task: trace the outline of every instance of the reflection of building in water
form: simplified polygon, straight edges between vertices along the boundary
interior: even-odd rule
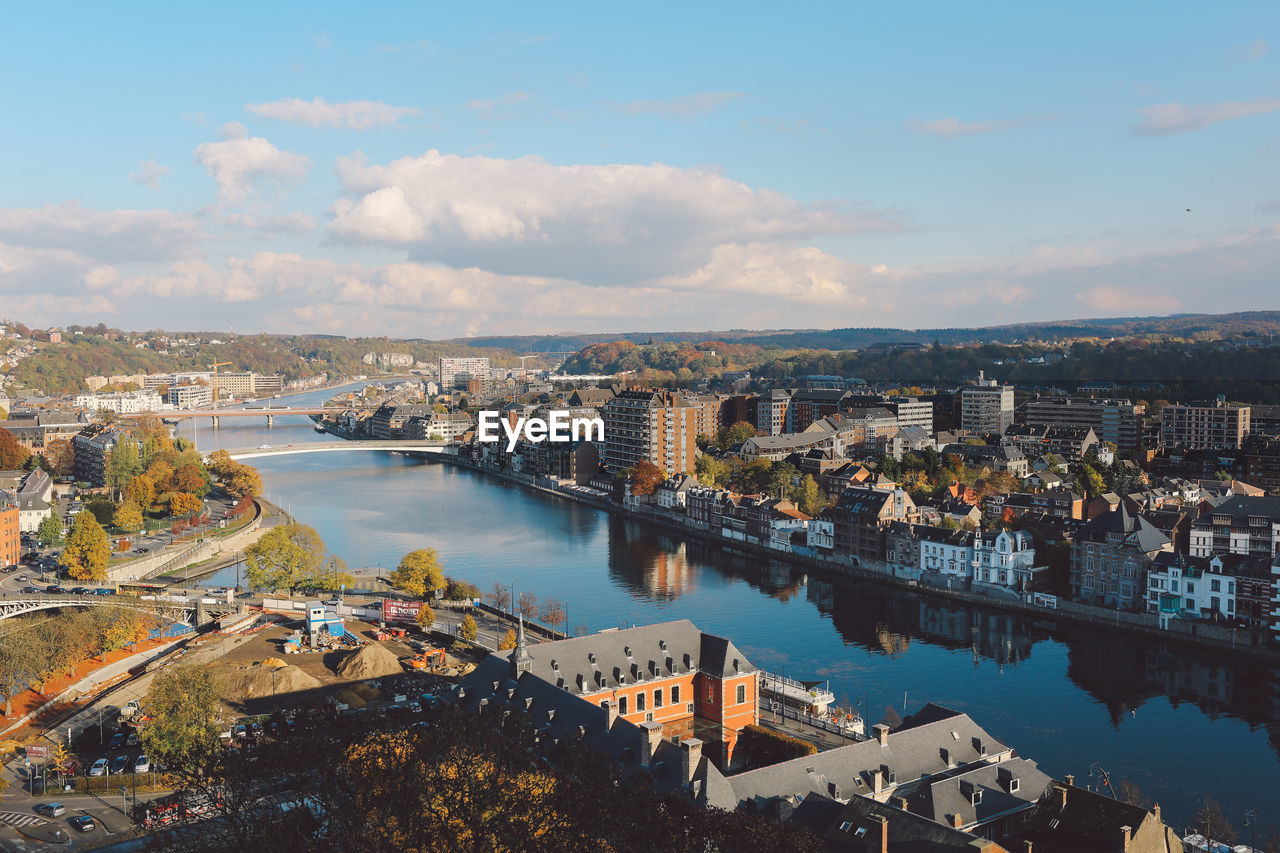
[[[687,555],[685,543],[681,543],[673,550],[661,550],[655,555],[647,568],[641,566],[643,583],[650,595],[656,598],[673,599],[695,588],[694,571],[690,565]]]
[[[876,632],[877,640],[881,649],[891,656],[904,653],[909,648],[910,640],[908,636],[890,631],[885,625],[876,625]]]
[[[1029,658],[1033,642],[1029,634],[1015,630],[1020,619],[1014,615],[993,611],[981,611],[944,602],[919,599],[919,622],[921,632],[930,639],[943,639],[947,645],[970,646],[974,653],[975,666],[980,657],[990,658],[1001,665],[1018,663]]]
[[[1168,647],[1148,650],[1146,658],[1146,682],[1148,686],[1168,696],[1174,704],[1181,700],[1189,700],[1209,710],[1220,710],[1233,703],[1235,667],[1229,665],[1176,653]]]
[[[820,612],[830,613],[834,604],[834,593],[832,583],[816,578],[808,578],[806,588],[806,599],[814,604]]]
[[[671,600],[694,588],[696,570],[691,563],[688,544],[681,540],[658,535],[630,524],[618,523],[611,527],[609,542],[609,569],[612,576],[637,593],[650,598]]]

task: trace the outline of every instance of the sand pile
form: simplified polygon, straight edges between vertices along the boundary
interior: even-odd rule
[[[259,666],[270,669],[280,669],[289,665],[283,660],[277,657],[268,657],[260,662]]]
[[[344,659],[338,667],[338,675],[350,680],[364,680],[402,673],[404,671],[397,656],[384,646],[374,643],[361,647],[358,651]]]
[[[227,698],[238,699],[249,699],[272,696],[284,694],[303,691],[321,687],[320,681],[293,665],[287,665],[277,668],[259,665],[250,667],[233,669],[229,674],[227,681]]]

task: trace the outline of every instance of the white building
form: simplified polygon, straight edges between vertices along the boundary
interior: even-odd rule
[[[1014,387],[1009,385],[1000,385],[997,380],[986,380],[981,372],[976,383],[963,389],[961,393],[961,428],[975,434],[1002,434],[1013,423],[1014,407]]]
[[[211,406],[213,401],[212,389],[209,385],[190,384],[170,386],[168,394],[170,404],[177,409],[197,409]]]
[[[112,411],[118,414],[133,414],[158,411],[171,407],[153,390],[140,390],[129,392],[121,392],[102,394],[81,394],[74,397],[74,406],[90,412]]]
[[[1019,576],[1031,569],[1035,562],[1035,552],[1033,540],[1030,534],[1024,531],[992,530],[975,537],[973,545],[973,579],[978,582],[1014,588],[1019,588]]]
[[[967,580],[971,575],[974,551],[974,534],[968,531],[922,526],[915,528],[920,543],[919,560],[919,569],[935,572],[951,577]]]
[[[456,382],[464,382],[474,379],[485,381],[491,378],[491,366],[489,357],[459,357],[455,358],[443,357],[439,359],[440,387],[446,392],[452,389]]]
[[[1167,552],[1156,556],[1148,570],[1146,603],[1148,612],[1159,614],[1163,626],[1167,625],[1167,620],[1174,617],[1193,618],[1234,618],[1236,614],[1236,578],[1224,572],[1222,555],[1206,558]]]
[[[835,548],[834,538],[834,522],[815,517],[808,524],[806,529],[807,537],[807,547],[811,549],[819,549],[831,551]]]

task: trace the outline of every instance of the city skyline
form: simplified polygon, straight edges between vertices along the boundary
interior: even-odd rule
[[[456,15],[390,5],[376,18],[325,5],[301,13],[244,6],[165,17],[73,5],[56,20],[40,8],[17,9],[0,68],[15,85],[3,95],[13,131],[0,141],[10,167],[0,211],[0,297],[8,315],[38,326],[101,322],[125,328],[196,328],[430,337],[655,329],[985,325],[1071,318],[1277,308],[1270,273],[1280,259],[1280,188],[1265,178],[1280,149],[1276,16],[1260,3],[1197,10],[1133,3],[1104,20],[1045,9],[949,10],[913,17],[900,10],[818,7],[783,17],[764,7],[645,10],[487,8]]]

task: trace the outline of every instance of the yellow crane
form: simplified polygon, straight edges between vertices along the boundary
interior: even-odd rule
[[[222,366],[228,366],[232,364],[231,362],[216,362],[210,365],[214,372],[213,387],[213,408],[216,408],[219,397],[218,368]]]

